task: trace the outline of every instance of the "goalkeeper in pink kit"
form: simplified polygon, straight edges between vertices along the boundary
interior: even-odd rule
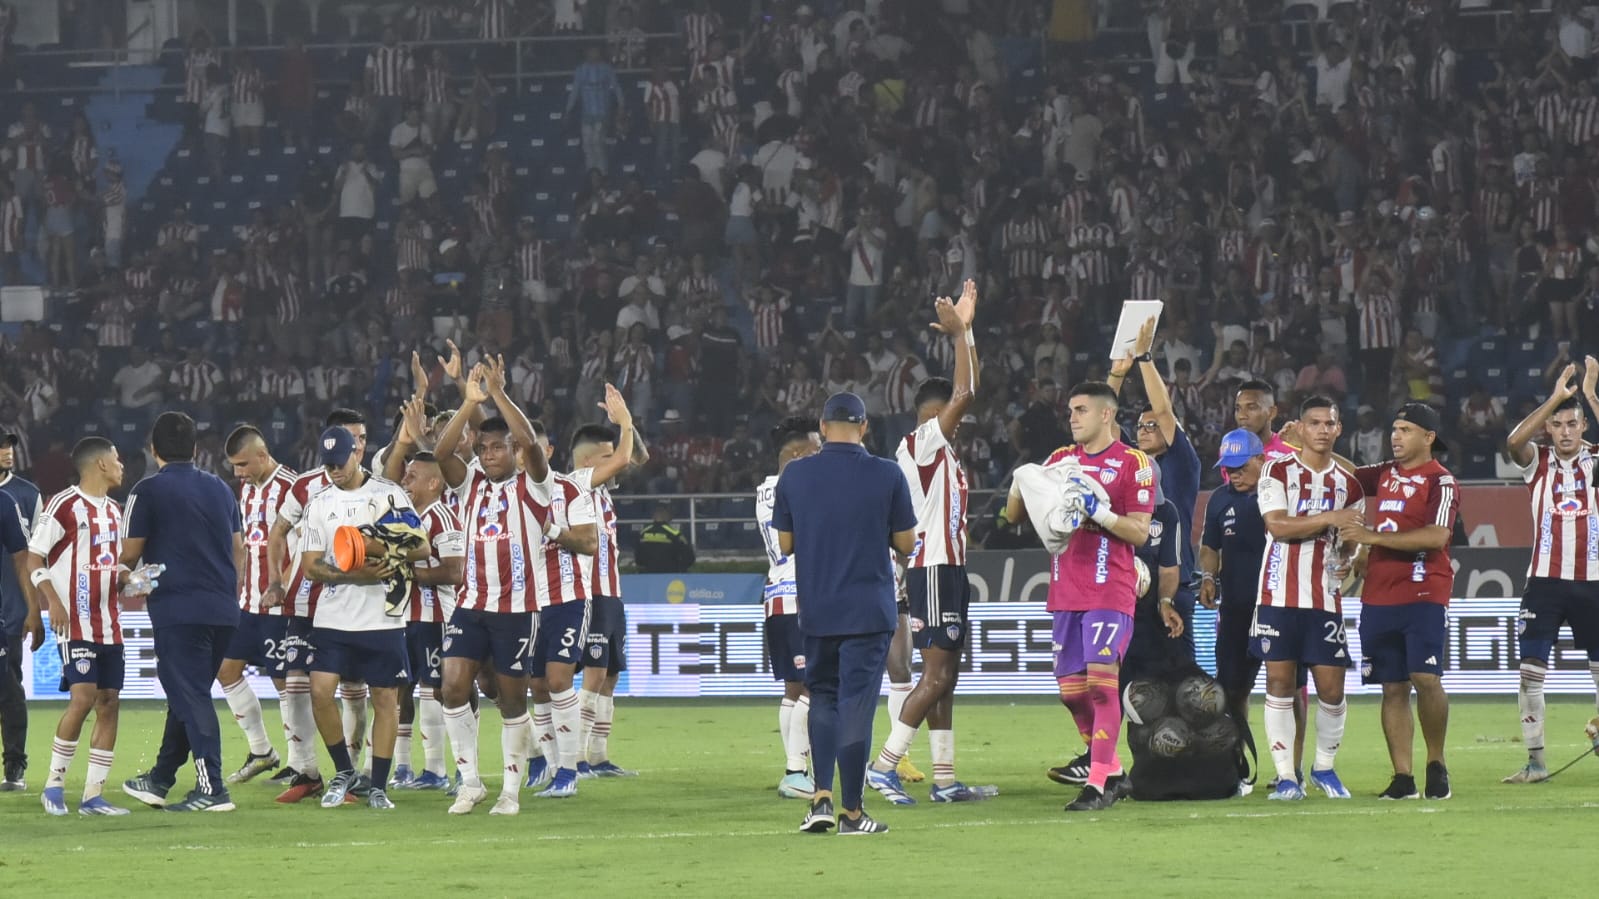
[[[1066,811],[1097,811],[1113,805],[1124,777],[1117,751],[1122,721],[1119,668],[1131,636],[1136,596],[1134,548],[1147,541],[1155,497],[1153,462],[1148,456],[1116,439],[1117,394],[1104,383],[1088,382],[1075,387],[1069,397],[1070,426],[1075,444],[1055,451],[1044,467],[1070,467],[1061,502],[1069,515],[1080,522],[1067,547],[1052,559],[1048,606],[1054,619],[1052,645],[1061,701],[1068,708],[1091,754],[1090,776],[1082,792]],[[1016,522],[1024,512],[1022,497],[1013,491],[1006,516]]]

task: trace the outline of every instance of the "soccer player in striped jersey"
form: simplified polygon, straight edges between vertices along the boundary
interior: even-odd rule
[[[1300,666],[1308,666],[1317,688],[1316,751],[1310,781],[1331,798],[1351,798],[1333,768],[1345,726],[1344,680],[1350,661],[1344,630],[1339,585],[1356,549],[1339,544],[1338,528],[1361,522],[1363,491],[1356,479],[1336,463],[1331,450],[1342,430],[1337,407],[1329,398],[1313,396],[1301,403],[1300,419],[1305,446],[1294,454],[1266,463],[1257,486],[1259,508],[1267,530],[1267,545],[1259,580],[1258,603],[1251,632],[1251,653],[1266,666],[1265,734],[1278,779],[1269,800],[1301,800],[1306,794],[1296,775],[1293,747],[1295,679]]]
[[[630,452],[618,446],[619,434],[608,425],[592,424],[580,427],[571,438],[572,472],[565,477],[580,491],[577,500],[567,505],[567,516],[571,526],[595,525],[596,541],[594,552],[577,554],[580,577],[587,583],[589,619],[578,667],[582,672],[579,776],[632,777],[636,774],[609,761],[608,742],[614,720],[614,692],[621,673],[627,670],[625,651],[627,624],[621,590],[617,519],[608,486],[630,467],[645,464],[650,456],[637,432],[633,432]],[[555,544],[548,544],[545,551],[557,552]]]
[[[756,489],[755,518],[767,551],[768,569],[764,590],[765,621],[764,638],[774,678],[785,685],[779,713],[779,733],[786,757],[785,773],[778,786],[780,797],[811,800],[815,786],[808,772],[809,742],[809,695],[804,683],[805,653],[799,624],[794,556],[782,554],[772,522],[777,480],[789,462],[819,452],[821,441],[816,422],[808,417],[790,417],[773,428],[769,439],[777,454],[778,473],[767,477]]]
[[[240,620],[217,676],[234,718],[246,735],[250,751],[243,765],[227,777],[228,784],[244,783],[279,765],[280,760],[267,735],[260,701],[244,675],[248,664],[273,679],[280,696],[286,696],[285,668],[288,643],[287,621],[280,608],[265,609],[261,602],[270,585],[269,534],[293,488],[297,475],[274,459],[258,429],[247,425],[234,429],[223,447],[239,485],[239,502],[242,518],[242,559],[238,559]],[[313,746],[314,733],[290,733],[287,740]],[[284,715],[286,730],[293,719]]]
[[[989,791],[969,788],[955,778],[952,705],[961,657],[969,634],[969,587],[965,570],[967,485],[965,473],[952,442],[978,387],[978,366],[972,327],[977,299],[975,282],[967,280],[958,304],[944,297],[935,304],[937,328],[956,343],[954,381],[934,377],[922,383],[915,396],[918,426],[901,440],[895,456],[907,480],[918,516],[917,544],[907,560],[906,577],[912,639],[922,656],[922,675],[903,706],[880,753],[867,772],[868,783],[896,805],[913,804],[895,770],[922,722],[927,722],[935,775],[930,797],[935,803],[987,799]]]
[[[437,693],[442,684],[442,654],[443,624],[454,612],[457,589],[463,577],[465,542],[458,518],[442,502],[444,479],[436,458],[429,452],[418,452],[407,463],[401,485],[418,511],[429,542],[429,558],[417,562],[407,625],[407,649],[413,679],[400,690],[399,727],[397,732],[395,787],[408,789],[443,790],[448,784],[444,762],[444,718]],[[410,769],[412,728],[419,716],[425,763],[414,777]],[[420,401],[408,404],[406,427],[419,428],[424,423]],[[416,684],[422,687],[420,700],[413,698]]]
[[[63,781],[75,755],[84,723],[91,711],[95,714],[87,778],[78,812],[84,815],[126,815],[128,810],[111,804],[101,795],[113,761],[118,725],[119,693],[124,683],[125,661],[119,618],[120,597],[147,594],[151,585],[143,570],[134,573],[120,566],[122,509],[106,495],[123,483],[123,465],[113,444],[101,437],[81,439],[71,453],[79,484],[53,497],[34,525],[24,562],[26,575],[45,603],[62,658],[62,679],[70,699],[56,729],[42,803],[49,815],[67,815]],[[68,594],[74,599],[70,607],[62,601]]]
[[[1599,464],[1592,444],[1583,439],[1587,423],[1582,405],[1577,398],[1576,365],[1565,366],[1549,398],[1516,426],[1508,437],[1507,449],[1529,490],[1536,538],[1519,615],[1520,687],[1518,695],[1521,726],[1529,761],[1518,771],[1503,780],[1507,783],[1534,783],[1549,779],[1544,756],[1545,701],[1543,687],[1550,656],[1562,625],[1570,625],[1575,646],[1589,654],[1589,668],[1599,690],[1599,501],[1594,480]],[[1588,355],[1582,389],[1590,405],[1599,410],[1594,388],[1599,380],[1599,361]],[[1532,439],[1541,432],[1548,437],[1547,445],[1532,445]]]
[[[316,733],[306,645],[323,586],[303,576],[299,548],[302,542],[305,511],[315,496],[330,485],[326,470],[320,467],[298,475],[268,535],[268,569],[271,580],[261,602],[264,609],[281,607],[286,618],[285,683],[282,705],[289,741],[289,769],[274,775],[274,782],[287,775],[289,786],[275,801],[291,804],[322,793],[325,785],[319,771],[314,740],[294,741],[294,735]],[[358,754],[366,733],[366,687],[356,682],[346,682],[340,685],[346,741],[353,755]],[[343,427],[355,441],[355,456],[365,453],[367,431],[364,416],[356,410],[335,408],[325,418],[324,427]]]

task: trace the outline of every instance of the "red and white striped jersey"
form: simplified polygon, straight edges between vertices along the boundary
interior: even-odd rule
[[[75,486],[52,497],[32,529],[28,550],[46,561],[55,591],[68,612],[70,623],[68,639],[113,645],[123,643],[119,623],[119,578],[122,532],[122,507],[107,497],[91,497]]]
[[[929,376],[919,357],[908,353],[899,358],[887,372],[884,385],[886,406],[889,414],[907,414],[915,411],[914,402],[917,386]]]
[[[683,29],[686,46],[691,59],[698,59],[704,55],[712,38],[720,31],[721,23],[720,17],[714,13],[691,13],[685,16],[683,23]]]
[[[750,308],[756,347],[762,353],[773,351],[781,344],[784,331],[783,313],[786,304],[780,301],[765,303],[751,303]]]
[[[1567,105],[1566,118],[1569,123],[1568,142],[1575,146],[1584,146],[1599,136],[1599,96],[1576,97]]]
[[[772,524],[778,475],[770,475],[757,488],[755,508],[756,524],[760,529],[768,559],[768,571],[764,587],[764,616],[799,614],[796,587],[795,556],[782,554],[776,531]],[[896,583],[900,578],[896,563]]]
[[[1007,256],[1009,273],[1012,278],[1025,277],[1037,277],[1040,273],[1049,235],[1047,225],[1035,215],[1019,219],[1013,219],[1005,225],[1002,234],[1002,246]]]
[[[432,569],[440,567],[445,559],[462,558],[465,554],[465,539],[458,519],[441,500],[437,500],[420,514],[422,529],[428,536],[430,552],[427,560],[417,563],[418,568]],[[413,583],[409,604],[409,621],[420,623],[446,623],[455,609],[458,587],[454,585],[435,585],[429,586]]]
[[[325,469],[319,467],[299,475],[279,509],[279,518],[292,526],[286,541],[290,574],[285,581],[287,585],[282,614],[297,617],[314,618],[316,607],[325,585],[306,579],[300,569],[300,559],[305,530],[303,526],[306,509],[314,498],[330,485]]]
[[[409,50],[402,46],[380,46],[370,51],[365,66],[369,88],[374,97],[393,97],[404,96],[407,92],[407,84],[414,66]]]
[[[449,71],[447,66],[436,66],[430,65],[423,68],[419,81],[422,103],[429,106],[440,106],[448,102],[451,98],[449,84]]]
[[[909,485],[912,502],[917,515],[917,543],[906,561],[909,568],[965,564],[968,486],[965,472],[956,450],[943,432],[938,418],[933,416],[901,440],[896,451],[896,459]]]
[[[234,72],[232,80],[232,101],[234,105],[257,104],[262,103],[262,79],[259,70],[254,69],[246,70],[239,69]]]
[[[459,608],[478,611],[516,614],[533,612],[543,607],[543,599],[549,595],[549,578],[545,569],[544,532],[551,515],[550,504],[553,481],[535,482],[527,473],[519,473],[501,482],[492,481],[481,469],[468,469],[467,478],[460,487],[466,548],[463,590],[459,595]],[[567,590],[573,589],[574,567],[568,559],[561,574]]]
[[[1520,471],[1530,493],[1536,543],[1529,563],[1528,576],[1586,582],[1599,581],[1599,502],[1594,481],[1595,469],[1599,467],[1592,444],[1585,443],[1577,455],[1568,460],[1561,460],[1552,446],[1532,446],[1536,457]]]
[[[546,278],[546,265],[549,254],[546,241],[535,239],[523,242],[517,248],[514,259],[519,279],[523,282],[533,282],[544,283]]]
[[[212,65],[221,65],[220,55],[212,48],[195,48],[188,52],[185,63],[185,84],[183,102],[193,104],[199,104],[204,97],[208,88],[207,69]]]
[[[619,549],[617,537],[617,515],[607,486],[593,484],[594,469],[588,466],[560,479],[574,485],[579,492],[578,500],[568,503],[567,514],[571,525],[595,524],[597,531],[597,548],[595,555],[581,555],[577,557],[582,579],[589,597],[621,597]]]
[[[24,202],[20,196],[13,195],[0,204],[0,254],[20,253],[24,248],[23,230],[26,216]]]
[[[659,82],[653,81],[647,82],[643,88],[644,102],[650,123],[680,123],[682,113],[680,92],[676,83],[670,80],[664,80]]]
[[[1259,578],[1259,605],[1341,612],[1340,588],[1327,567],[1336,549],[1336,533],[1329,529],[1313,537],[1299,540],[1277,539],[1268,530],[1266,550]],[[1365,494],[1357,480],[1333,463],[1324,471],[1314,471],[1296,454],[1268,462],[1261,472],[1258,490],[1260,513],[1264,516],[1279,510],[1294,518],[1359,506]]]
[[[199,403],[209,401],[224,380],[223,374],[216,364],[207,359],[197,363],[184,362],[174,368],[169,379],[170,383],[176,390],[176,399],[192,403]]]
[[[1391,293],[1383,286],[1372,286],[1356,294],[1355,304],[1359,312],[1359,348],[1366,349],[1391,348],[1399,344],[1399,319],[1397,306]]]
[[[1555,177],[1539,177],[1528,181],[1524,189],[1523,203],[1524,215],[1533,222],[1535,230],[1543,231],[1552,229],[1559,216],[1560,196],[1560,179]]]
[[[88,179],[93,177],[98,166],[98,152],[92,137],[88,135],[77,135],[72,138],[69,152],[74,172],[81,178]]]
[[[1161,296],[1165,283],[1165,273],[1163,268],[1151,262],[1136,263],[1129,267],[1130,297],[1137,299],[1157,299]]]
[[[1540,130],[1552,141],[1558,141],[1561,137],[1562,126],[1564,122],[1565,100],[1558,92],[1551,92],[1538,97],[1533,106],[1533,113],[1535,121]]]
[[[261,599],[271,582],[268,546],[270,529],[278,519],[296,483],[296,473],[280,464],[261,485],[245,481],[240,484],[239,503],[242,520],[241,537],[245,552],[245,574],[239,598],[241,611],[262,615]],[[280,607],[264,613],[282,615]]]
[[[499,40],[504,38],[509,31],[511,14],[510,4],[503,0],[478,0],[477,5],[480,27],[480,40]]]
[[[468,195],[467,201],[472,213],[472,220],[475,226],[481,234],[492,237],[497,236],[499,228],[499,217],[496,209],[493,195],[489,193]]]
[[[396,230],[395,240],[396,248],[396,270],[402,272],[409,269],[427,271],[430,267],[430,249],[434,242],[432,227],[426,222],[416,221],[401,224]]]

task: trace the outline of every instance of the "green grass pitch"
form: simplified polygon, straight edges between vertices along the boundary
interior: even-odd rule
[[[781,769],[775,701],[619,702],[612,757],[643,772],[637,779],[584,781],[576,800],[538,801],[524,790],[520,817],[448,817],[443,794],[395,791],[396,812],[276,805],[265,781],[234,787],[235,813],[180,816],[146,809],[122,795],[117,785],[153,760],[160,732],[160,708],[151,702],[126,704],[109,798],[136,808],[127,818],[47,818],[38,799],[59,704],[33,706],[28,793],[0,795],[0,897],[91,895],[236,896],[438,894],[497,896],[576,893],[606,896],[935,896],[1184,895],[1361,896],[1590,895],[1599,810],[1599,761],[1584,762],[1548,784],[1514,787],[1497,782],[1523,762],[1513,696],[1455,701],[1449,752],[1456,797],[1446,802],[1378,802],[1389,772],[1374,701],[1354,701],[1338,768],[1357,798],[1340,803],[1317,795],[1287,807],[1255,796],[1214,803],[1123,803],[1100,815],[1068,817],[1061,808],[1074,794],[1042,776],[1075,750],[1064,711],[1048,700],[964,700],[957,712],[958,770],[967,783],[997,783],[1002,795],[985,803],[893,809],[869,793],[868,808],[893,828],[887,836],[856,840],[796,833],[803,804],[775,796]],[[1548,761],[1555,767],[1579,754],[1592,703],[1572,696],[1550,702]],[[246,746],[220,703],[227,767],[241,763]],[[488,712],[483,729],[484,763],[498,765],[498,720]],[[68,778],[67,794],[74,810],[86,770],[86,738]],[[924,735],[913,748],[913,759],[930,769]],[[278,734],[275,704],[267,704],[270,731]],[[886,733],[886,713],[879,712],[877,739]]]

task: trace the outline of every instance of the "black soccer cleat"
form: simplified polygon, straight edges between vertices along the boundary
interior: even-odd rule
[[[822,797],[813,801],[800,827],[800,832],[815,833],[824,833],[834,827],[836,822],[834,808],[830,797]]]
[[[1435,800],[1445,800],[1451,798],[1452,793],[1449,775],[1446,767],[1440,762],[1429,762],[1426,769],[1424,798]]]
[[[268,783],[283,784],[291,783],[298,776],[299,772],[291,766],[285,766],[268,778]]]
[[[1126,773],[1108,778],[1106,785],[1106,793],[1114,803],[1130,797],[1132,793],[1133,785],[1130,775]]]
[[[1064,766],[1050,768],[1046,774],[1052,781],[1064,785],[1081,785],[1087,782],[1090,771],[1090,758],[1089,753],[1085,752]]]
[[[859,815],[853,818],[844,815],[838,820],[839,833],[844,836],[853,835],[871,835],[887,833],[889,829],[888,825],[878,822],[862,811]]]
[[[1413,776],[1408,774],[1395,774],[1387,788],[1377,796],[1382,800],[1410,800],[1420,798]]]
[[[1077,799],[1066,806],[1064,810],[1068,812],[1101,811],[1108,809],[1117,801],[1114,796],[1091,785],[1085,785]]]

